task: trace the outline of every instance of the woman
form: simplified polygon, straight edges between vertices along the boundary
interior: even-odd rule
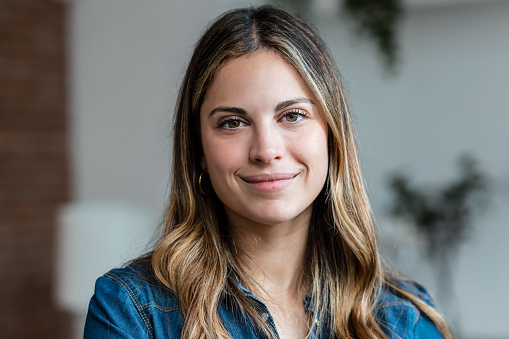
[[[231,11],[223,15],[207,30],[196,46],[180,91],[175,117],[172,190],[162,238],[153,252],[124,268],[111,271],[97,281],[95,294],[91,301],[85,332],[85,338],[350,338],[451,338],[444,321],[432,307],[427,293],[419,285],[394,278],[383,269],[377,250],[369,203],[364,189],[353,125],[338,75],[324,44],[310,26],[283,10],[269,6]]]

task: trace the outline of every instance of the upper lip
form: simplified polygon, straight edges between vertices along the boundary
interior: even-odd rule
[[[242,176],[241,178],[245,181],[249,183],[267,182],[271,181],[286,180],[291,179],[297,176],[299,174],[297,173],[276,173],[272,174],[260,174],[248,176]]]

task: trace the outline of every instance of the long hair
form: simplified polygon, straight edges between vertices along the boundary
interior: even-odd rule
[[[183,338],[230,338],[217,312],[218,304],[227,297],[232,299],[244,316],[268,336],[272,336],[251,300],[241,293],[237,283],[250,282],[238,260],[239,254],[228,232],[223,207],[210,185],[204,185],[205,193],[201,192],[198,184],[203,153],[200,134],[200,108],[219,68],[228,60],[249,54],[262,48],[276,52],[298,71],[324,113],[328,126],[329,168],[326,183],[314,203],[303,275],[309,289],[314,313],[319,319],[309,319],[309,329],[315,320],[327,325],[330,335],[342,338],[386,338],[375,316],[376,301],[381,289],[389,286],[400,295],[410,300],[434,322],[445,338],[451,338],[446,325],[438,313],[418,298],[398,287],[396,280],[385,273],[377,251],[376,238],[369,202],[364,187],[353,124],[337,70],[323,42],[313,28],[295,16],[277,7],[263,7],[233,10],[223,15],[211,25],[198,42],[188,67],[179,93],[174,122],[173,157],[173,176],[169,208],[166,214],[163,237],[151,256],[151,266],[157,280],[171,290],[177,298],[185,318]]]

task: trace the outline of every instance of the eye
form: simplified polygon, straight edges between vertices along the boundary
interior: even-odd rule
[[[284,113],[282,119],[280,120],[283,120],[287,122],[294,123],[298,122],[304,118],[307,117],[307,113],[305,111],[299,110],[292,110]]]
[[[301,117],[301,116],[295,113],[290,113],[284,116],[285,119],[290,122],[294,122],[298,121]]]
[[[219,128],[230,129],[235,129],[245,125],[245,123],[236,117],[227,117],[218,121],[217,125]]]

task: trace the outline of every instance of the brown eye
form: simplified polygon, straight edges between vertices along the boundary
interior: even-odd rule
[[[291,113],[286,115],[286,120],[290,122],[294,122],[298,121],[298,120],[300,116],[298,114],[294,113]]]
[[[307,116],[306,112],[305,111],[297,110],[294,110],[287,112],[283,115],[282,120],[291,123],[298,123]]]
[[[226,126],[229,128],[236,128],[240,126],[240,122],[237,120],[231,120],[226,122]]]
[[[235,117],[230,117],[228,118],[227,118],[220,120],[217,124],[218,127],[224,129],[236,129],[244,126],[246,124],[242,120]]]

